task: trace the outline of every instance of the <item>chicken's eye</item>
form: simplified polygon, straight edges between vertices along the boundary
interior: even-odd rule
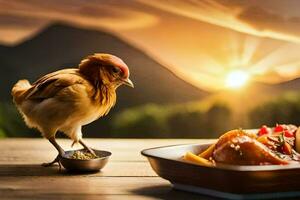
[[[113,73],[120,73],[120,69],[115,67],[112,68]]]

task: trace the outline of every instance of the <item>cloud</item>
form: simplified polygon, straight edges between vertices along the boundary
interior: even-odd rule
[[[283,75],[282,73],[275,69],[271,69],[263,74],[257,74],[253,76],[253,79],[256,81],[272,84],[276,84],[280,83],[284,81],[288,81],[296,78],[300,76],[300,71],[299,69],[296,71],[291,75]]]
[[[8,27],[14,27],[27,28],[31,28],[40,25],[42,25],[47,22],[47,20],[31,17],[27,17],[8,14],[1,14],[0,12],[0,26],[5,28]]]
[[[260,7],[256,6],[252,6],[250,7],[245,8],[237,15],[237,19],[238,19],[250,25],[257,30],[262,33],[267,32],[282,33],[288,35],[289,35],[300,38],[300,17],[285,17],[281,15],[272,12]]]
[[[140,2],[163,10],[167,12],[171,12],[183,16],[231,29],[236,31],[261,37],[267,37],[287,41],[300,43],[300,37],[299,22],[300,14],[298,11],[298,15],[290,17],[286,19],[279,14],[280,9],[277,9],[276,12],[269,12],[263,8],[276,3],[278,6],[273,8],[277,8],[281,5],[287,4],[286,1],[249,1],[227,0],[187,0],[183,1],[179,0],[173,0],[172,3],[167,1],[153,0],[149,1],[145,0],[139,0]],[[293,4],[300,6],[300,2],[298,1]]]
[[[282,80],[287,80],[285,76],[284,78],[281,74],[274,70],[270,70],[262,74],[257,74],[253,75],[253,79],[256,81],[264,82],[267,83],[274,84],[282,82]]]
[[[25,2],[23,1],[11,1],[0,1],[0,27],[6,34],[5,38],[0,39],[2,41],[10,44],[19,42],[33,34],[36,30],[41,28],[41,23],[45,22],[49,23],[55,21],[61,21],[84,27],[99,29],[105,29],[116,33],[120,31],[129,31],[133,29],[146,28],[144,27],[153,26],[158,23],[158,18],[155,16],[141,11],[133,6],[134,4],[130,2],[119,2],[117,5],[115,1],[86,1],[76,0],[70,1],[66,0],[40,1],[29,0]],[[13,29],[10,27],[15,27],[15,34],[9,34]],[[20,37],[17,40],[17,33],[20,33]]]
[[[46,26],[49,22],[48,20],[32,17],[26,16],[22,16],[7,14],[0,14],[0,42],[3,43],[12,43],[16,41],[25,40],[37,31]]]

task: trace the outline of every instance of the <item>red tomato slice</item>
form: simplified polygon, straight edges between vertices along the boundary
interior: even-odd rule
[[[294,134],[288,130],[285,130],[284,132],[284,136],[287,137],[294,137]]]
[[[287,129],[286,128],[284,125],[283,125],[276,125],[275,129],[274,127],[274,132],[282,132]]]
[[[268,127],[264,125],[260,128],[260,129],[258,133],[259,136],[261,136],[269,133]]]

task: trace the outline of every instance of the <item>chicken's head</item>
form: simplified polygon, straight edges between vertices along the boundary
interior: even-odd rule
[[[119,86],[123,84],[127,85],[131,87],[135,87],[134,86],[132,82],[129,78],[129,70],[128,66],[124,63],[122,59],[121,59],[116,56],[110,54],[96,53],[96,54],[88,56],[87,58],[83,59],[79,65],[79,71],[86,76],[94,83],[97,85],[101,83],[109,86],[117,88]]]

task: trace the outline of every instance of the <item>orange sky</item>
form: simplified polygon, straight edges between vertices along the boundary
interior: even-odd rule
[[[273,83],[287,80],[300,76],[300,14],[299,9],[300,1],[294,0],[283,1],[279,0],[250,1],[228,0],[163,0],[135,0],[93,0],[89,1],[79,0],[60,0],[44,1],[34,0],[20,1],[14,0],[8,1],[0,0],[0,43],[8,45],[13,45],[21,42],[27,38],[31,37],[47,25],[56,21],[62,21],[80,26],[109,31],[125,39],[143,50],[167,66],[181,77],[205,89],[210,90],[223,88],[225,79],[227,73],[235,69],[241,69],[251,74],[253,79]]]

